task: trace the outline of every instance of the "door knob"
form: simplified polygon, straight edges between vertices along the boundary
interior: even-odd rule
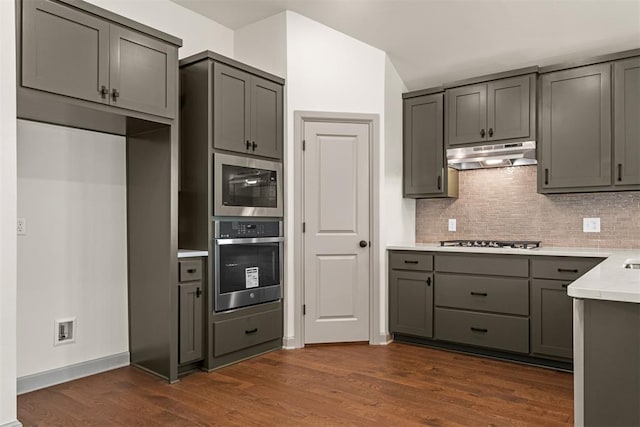
[[[359,243],[360,247],[365,248],[363,247],[367,247],[368,243],[366,241],[362,240]]]

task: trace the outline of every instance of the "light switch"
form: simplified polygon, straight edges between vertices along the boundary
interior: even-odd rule
[[[448,222],[448,231],[453,232],[457,231],[456,230],[456,219],[449,219]]]
[[[583,218],[583,232],[588,233],[594,233],[592,232],[599,233],[600,231],[600,218]]]

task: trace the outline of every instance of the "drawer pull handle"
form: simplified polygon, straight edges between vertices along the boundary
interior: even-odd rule
[[[405,260],[404,263],[407,264],[418,264],[418,261],[412,260]]]
[[[202,290],[198,287],[196,291],[196,298],[201,298],[199,297],[203,294]]]
[[[565,289],[568,287],[569,283],[563,283],[565,284],[561,284],[562,288],[566,288]]]
[[[187,272],[191,274],[195,273],[198,270],[194,268],[189,268],[191,269],[187,269]]]
[[[570,269],[558,268],[557,271],[560,272],[577,273],[580,271],[577,269]]]
[[[471,331],[484,333],[488,332],[488,329],[484,328],[480,328],[470,327]]]
[[[258,330],[257,326],[256,328],[249,330],[245,330],[245,334],[252,334],[257,332]]]
[[[470,294],[470,295],[475,296],[481,296],[486,297],[488,294],[484,292],[475,292],[471,291]]]

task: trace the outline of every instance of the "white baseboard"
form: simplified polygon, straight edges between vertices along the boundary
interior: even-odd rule
[[[22,427],[22,424],[17,420],[13,421],[11,421],[11,422],[0,425],[0,427]]]
[[[393,341],[392,336],[389,334],[378,334],[380,335],[374,337],[374,339],[370,341],[371,346],[372,345],[387,345]]]
[[[88,376],[125,366],[130,365],[130,355],[128,351],[59,368],[35,374],[25,376],[17,378],[17,393],[18,395]]]
[[[296,338],[294,337],[283,337],[283,348],[288,350],[292,350],[297,348],[296,345]]]

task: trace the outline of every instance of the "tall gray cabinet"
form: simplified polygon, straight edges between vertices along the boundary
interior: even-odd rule
[[[538,192],[546,193],[640,190],[640,127],[637,118],[640,113],[640,49],[593,59],[591,64],[578,66],[572,64],[541,68],[540,139],[539,143]]]
[[[178,277],[177,251],[178,231],[178,125],[174,119],[178,105],[177,51],[183,42],[177,38],[79,0],[17,0],[18,69],[17,106],[18,118],[126,136],[127,206],[129,345],[131,363],[171,381],[178,378]]]
[[[206,286],[204,312],[204,368],[211,370],[267,351],[281,348],[283,333],[282,303],[278,301],[222,312],[214,312],[213,287],[216,266],[213,242],[214,230],[213,201],[213,157],[218,153],[230,154],[243,157],[259,157],[277,161],[282,158],[283,142],[283,79],[212,52],[206,51],[181,60],[180,65],[181,98],[180,117],[181,125],[179,219],[179,247],[208,251],[206,274],[202,279]]]

